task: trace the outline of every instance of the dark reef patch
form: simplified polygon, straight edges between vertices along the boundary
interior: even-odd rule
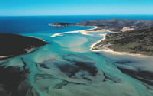
[[[139,80],[149,85],[153,86],[153,73],[148,71],[134,70],[124,68],[120,67],[117,68],[120,70],[122,70],[120,71],[128,75],[129,75],[134,78]]]
[[[70,54],[63,57],[63,58],[66,62],[67,60],[67,63],[61,64],[57,64],[58,68],[64,73],[68,76],[71,77],[75,77],[73,76],[78,77],[79,77],[90,80],[89,79],[85,77],[88,76],[97,76],[95,75],[99,72],[98,71],[97,67],[96,67],[94,62],[89,58],[85,56],[79,56],[74,54]],[[85,58],[87,59],[84,59]]]
[[[138,61],[130,60],[117,60],[119,61],[115,61],[114,63],[119,64],[125,64],[134,63],[138,63]]]
[[[83,77],[87,75],[95,76],[98,72],[97,68],[92,64],[88,62],[74,62],[71,64],[64,64],[58,65],[59,68],[62,72],[66,74],[70,77],[75,76],[79,73],[81,77]]]
[[[20,69],[16,67],[8,67],[6,68],[2,66],[0,66],[0,96],[21,96],[20,94],[22,94],[22,96],[25,96],[24,92],[22,92],[29,89],[27,88],[28,84],[26,84],[25,80],[26,78],[26,74],[28,74],[24,72],[26,71],[20,71]],[[24,85],[22,84],[26,85],[26,86],[22,86],[22,88],[19,88],[19,87],[21,84]]]

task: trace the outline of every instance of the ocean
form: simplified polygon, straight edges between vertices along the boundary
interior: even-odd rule
[[[116,15],[112,16],[42,16],[20,17],[0,17],[0,33],[13,33],[20,34],[26,36],[34,37],[39,38],[45,40],[48,44],[31,53],[18,56],[8,59],[7,62],[3,62],[2,66],[6,67],[11,66],[20,67],[22,72],[23,71],[22,67],[24,66],[22,59],[27,64],[26,67],[29,71],[26,81],[32,86],[30,91],[38,94],[33,96],[153,96],[153,92],[152,87],[147,85],[147,84],[121,72],[118,68],[118,66],[137,71],[137,70],[146,71],[152,72],[153,66],[151,62],[152,58],[150,57],[144,57],[134,56],[123,54],[125,55],[118,55],[105,52],[94,52],[90,50],[91,45],[99,40],[104,38],[103,36],[108,32],[101,32],[85,34],[80,33],[80,29],[81,30],[91,29],[93,27],[88,27],[74,26],[59,28],[48,26],[49,23],[58,22],[66,22],[75,23],[83,21],[92,20],[120,19],[126,19],[153,20],[153,16],[147,15],[129,15],[123,16]],[[31,96],[27,91],[27,96]]]
[[[76,30],[81,28],[79,27],[72,27],[63,29],[59,29],[48,26],[49,23],[58,22],[65,22],[74,23],[83,21],[94,20],[99,20],[116,19],[124,19],[141,20],[153,20],[153,16],[151,15],[94,15],[96,16],[89,15],[81,16],[77,15],[79,16],[23,16],[5,17],[0,17],[0,33],[18,33],[30,33],[37,32],[37,33],[42,31],[45,32],[50,32],[48,33],[55,32],[62,32],[72,30]]]

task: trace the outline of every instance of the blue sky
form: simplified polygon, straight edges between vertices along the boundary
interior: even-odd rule
[[[17,16],[24,15],[22,16],[33,15],[96,15],[115,14],[153,14],[153,0],[0,0],[0,16]]]

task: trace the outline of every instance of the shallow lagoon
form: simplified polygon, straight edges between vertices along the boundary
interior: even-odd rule
[[[99,34],[104,34],[106,33],[93,33],[86,35],[81,34],[78,29],[79,32],[75,31],[63,33],[62,32],[60,36],[52,37],[55,33],[49,34],[51,33],[24,33],[21,35],[32,36],[43,39],[49,43],[49,44],[40,48],[32,53],[16,57],[9,59],[5,66],[20,66],[22,71],[22,67],[25,66],[22,61],[26,64],[26,68],[30,71],[27,78],[27,82],[29,82],[32,87],[30,90],[37,94],[32,94],[35,96],[38,94],[42,96],[153,96],[152,86],[150,86],[121,72],[117,67],[120,66],[130,69],[137,70],[137,69],[142,70],[152,71],[153,66],[150,60],[153,57],[139,57],[127,55],[115,55],[107,53],[101,52],[92,52],[89,47],[98,40],[104,38]],[[28,94],[27,92],[27,96],[29,96]]]

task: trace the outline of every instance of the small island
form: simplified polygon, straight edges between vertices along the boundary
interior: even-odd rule
[[[60,22],[57,22],[53,23],[49,23],[49,26],[58,27],[66,27],[74,25],[73,23]]]

